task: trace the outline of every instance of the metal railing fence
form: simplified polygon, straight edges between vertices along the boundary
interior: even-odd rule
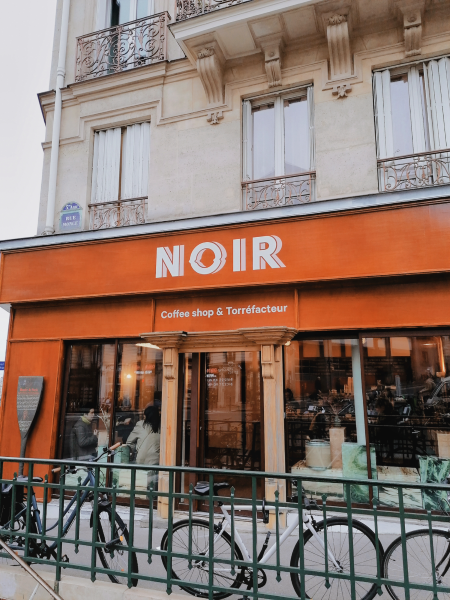
[[[450,593],[450,578],[446,571],[450,564],[450,536],[446,484],[370,480],[335,477],[314,477],[301,474],[249,472],[177,467],[137,465],[0,457],[0,482],[6,486],[0,496],[0,537],[28,562],[54,566],[58,582],[64,568],[87,572],[92,580],[105,575],[129,586],[145,582],[163,585],[168,594],[179,588],[209,599],[235,595],[272,600],[297,598],[372,598],[388,584],[402,598],[412,598],[415,590],[425,591],[423,598],[443,598]],[[415,556],[410,551],[415,529],[421,531],[422,554]],[[161,528],[156,506],[166,516],[167,531],[160,541]],[[395,569],[386,568],[386,558],[396,537],[397,543],[390,556]],[[24,461],[26,474],[21,480],[16,474],[19,461]],[[226,478],[236,485],[228,489],[214,488]],[[148,530],[136,525],[143,514],[148,518]],[[302,490],[315,488],[312,500],[303,498]],[[415,493],[422,500],[424,508],[411,500]],[[62,470],[57,477],[51,470],[55,465]],[[272,531],[273,543],[265,533],[269,527]],[[81,509],[90,504],[88,517]],[[200,488],[194,484],[198,479],[205,482]],[[183,514],[178,509],[183,500],[185,510]],[[304,526],[294,527],[298,519]],[[249,492],[237,494],[235,489]]]
[[[382,159],[377,159],[378,169],[379,188],[380,192],[390,192],[446,185],[450,184],[450,149],[441,150],[418,153],[414,154]]]
[[[253,0],[177,0],[177,13],[176,20],[181,21],[204,14],[238,5]]]
[[[163,12],[82,36],[77,38],[75,77],[76,82],[84,81],[167,60],[167,24],[171,21],[167,12]]]

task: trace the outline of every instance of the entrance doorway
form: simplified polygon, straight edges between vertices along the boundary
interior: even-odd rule
[[[178,464],[185,466],[212,468],[222,470],[260,471],[264,469],[264,458],[263,389],[260,364],[260,351],[224,351],[203,353],[186,353],[180,357],[179,417]],[[215,476],[215,482],[226,481],[235,487],[236,497],[247,497],[251,492],[251,481],[244,477],[230,477],[225,473]],[[190,482],[195,484],[200,476],[182,476],[180,483],[182,491],[188,492]],[[259,481],[258,493],[263,494],[263,486]]]

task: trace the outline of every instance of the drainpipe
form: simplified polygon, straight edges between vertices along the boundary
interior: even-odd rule
[[[62,103],[61,89],[65,86],[65,68],[69,18],[70,6],[70,0],[63,0],[59,52],[57,72],[55,102],[50,166],[48,198],[47,202],[46,225],[43,234],[48,235],[55,233],[54,225],[55,215],[56,189],[58,166]]]

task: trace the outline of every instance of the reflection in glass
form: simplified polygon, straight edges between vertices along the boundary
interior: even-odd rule
[[[413,143],[411,123],[411,116],[409,100],[408,79],[407,74],[391,80],[391,100],[393,139],[394,156],[408,155],[413,153]]]
[[[284,390],[285,416],[286,459],[288,472],[307,473],[313,475],[319,471],[334,476],[367,476],[366,450],[365,446],[363,400],[360,380],[361,372],[358,340],[344,339],[316,340],[292,341],[284,350],[285,385]],[[342,486],[327,483],[327,491],[342,495]],[[355,455],[363,457],[361,469],[365,472],[355,472]],[[352,458],[346,462],[346,455]]]
[[[118,354],[115,414],[115,441],[126,445],[121,451],[121,462],[129,462],[138,464],[153,465],[159,465],[160,441],[160,421],[162,390],[162,351],[144,342],[119,343]],[[145,472],[137,471],[137,488],[147,489],[150,484],[156,489],[158,477],[156,471]],[[130,481],[125,481],[129,476],[129,471],[119,471],[119,485],[128,485]]]
[[[110,423],[113,397],[114,377],[114,364],[115,344],[72,344],[68,350],[69,374],[68,373],[66,408],[64,427],[62,457],[77,460],[87,460],[97,456],[98,449],[110,443]]]
[[[262,457],[261,452],[261,435],[260,357],[258,352],[217,352],[206,354],[205,373],[206,377],[203,445],[204,449],[203,466],[210,468],[241,470],[260,470]],[[232,478],[225,475],[221,480],[226,480],[236,487],[237,496],[243,493],[252,493],[244,478]]]
[[[275,136],[274,103],[262,106],[252,108],[253,126],[253,179],[259,179],[271,177],[275,174]]]
[[[285,175],[300,173],[304,171],[309,171],[309,128],[308,105],[306,97],[284,101],[284,126],[285,130],[284,134],[285,146]]]
[[[380,477],[414,481],[437,481],[437,473],[450,472],[450,410],[449,379],[450,336],[405,337],[369,338],[364,340],[364,366],[370,442],[375,445],[377,469]],[[415,500],[416,506],[422,506],[422,500],[418,492]]]

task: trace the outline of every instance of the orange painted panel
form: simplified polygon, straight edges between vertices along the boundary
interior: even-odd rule
[[[102,302],[95,301],[66,303],[55,305],[35,306],[31,307],[21,306],[16,311],[12,335],[12,339],[64,338],[65,339],[79,337],[87,338],[96,337],[132,337],[137,336],[141,333],[151,330],[153,321],[153,302],[151,298],[146,297],[130,300]]]
[[[368,277],[379,275],[450,271],[450,203],[438,204],[295,220],[221,229],[84,244],[5,254],[0,296],[0,302],[14,302],[31,300],[66,298],[193,289],[216,289],[221,287]],[[170,269],[160,268],[162,277],[156,277],[157,248],[162,252],[172,253],[172,265],[179,264],[178,276],[170,275]],[[260,236],[272,240],[275,256],[270,265],[257,255]],[[245,240],[245,247],[239,242],[234,245],[233,240]],[[209,242],[208,248],[196,246]]]
[[[200,297],[187,297],[181,294],[179,298],[161,299],[156,300],[155,331],[211,331],[230,330],[249,327],[274,326],[286,326],[295,327],[295,302],[294,291],[282,290],[278,292],[262,292],[258,294],[235,294]]]
[[[44,393],[41,406],[32,431],[29,437],[26,453],[27,457],[54,458],[56,437],[58,428],[59,406],[59,375],[61,351],[61,343],[57,341],[45,342],[22,342],[9,344],[9,361],[8,372],[4,375],[8,378],[4,383],[7,387],[2,410],[0,446],[0,455],[5,456],[20,456],[20,435],[16,407],[18,376],[44,376]],[[42,476],[49,472],[45,466],[35,466],[35,474]],[[13,467],[6,467],[7,476],[12,475]],[[16,465],[13,470],[18,470]]]
[[[299,293],[299,330],[308,330],[383,328],[420,327],[446,326],[450,324],[450,282],[448,281],[395,284],[388,285],[344,287],[329,289],[304,290]]]

